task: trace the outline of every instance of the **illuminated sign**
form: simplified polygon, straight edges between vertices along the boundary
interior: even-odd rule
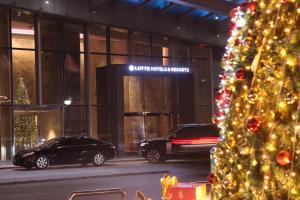
[[[128,69],[132,72],[156,72],[173,73],[188,73],[190,72],[190,68],[184,67],[176,67],[158,66],[151,66],[133,65],[129,65]]]

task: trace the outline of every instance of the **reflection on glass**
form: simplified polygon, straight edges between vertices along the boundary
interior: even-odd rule
[[[111,56],[111,64],[128,64],[128,56]]]
[[[8,47],[9,45],[9,22],[8,24],[9,18],[8,12],[9,11],[5,10],[0,9],[0,46]]]
[[[9,54],[8,50],[4,49],[0,49],[0,104],[6,104],[10,103],[11,98],[10,97],[10,87],[11,87],[9,83],[10,83],[9,79],[10,75],[10,63]]]
[[[146,139],[158,138],[163,137],[167,137],[170,131],[170,117],[167,115],[160,115],[158,116],[146,116],[145,119],[145,125]]]
[[[64,49],[69,51],[82,52],[84,51],[84,29],[82,25],[75,24],[71,23],[64,23],[63,29]]]
[[[84,73],[84,54],[74,53],[69,52],[65,54],[64,61],[65,74],[64,75],[64,87],[65,85],[64,92],[64,100],[71,100],[73,105],[74,104],[83,104],[84,102],[85,86],[84,82],[85,78]]]
[[[64,119],[64,123],[65,121],[64,128],[64,135],[67,136],[82,136],[86,135],[85,116],[85,107],[83,106],[67,106],[66,108],[65,106]]]
[[[91,115],[92,114],[91,118],[92,124],[92,129],[91,134],[92,132],[92,137],[97,138],[103,141],[111,142],[112,138],[111,131],[111,114],[110,107],[108,106],[93,106]]]
[[[61,122],[62,118],[61,114],[61,110],[46,110],[44,111],[39,113],[40,130],[40,134],[39,141],[47,141],[53,138],[54,138],[58,137],[62,135],[62,131],[61,129],[62,125]]]
[[[128,30],[119,28],[111,28],[110,33],[110,35],[111,53],[118,54],[128,54]]]
[[[136,76],[124,76],[123,82],[124,86],[124,112],[143,112],[143,92],[142,77]]]
[[[40,23],[41,42],[41,49],[44,50],[56,50],[60,48],[60,38],[61,32],[58,20],[53,20],[45,18],[41,18]]]
[[[38,133],[37,126],[38,128],[37,121],[37,114],[33,112],[31,112],[20,110],[14,110],[14,138],[15,152],[26,149],[30,148],[35,147],[38,145]]]
[[[35,48],[34,35],[34,20],[33,13],[30,11],[19,9],[15,9],[13,10],[12,11],[12,19],[11,23],[12,29],[11,28],[12,38],[12,47],[17,48],[28,48],[33,49]]]
[[[148,112],[162,111],[162,104],[164,95],[163,84],[163,79],[160,77],[144,77],[144,83],[145,107],[145,111]]]
[[[10,160],[12,156],[11,148],[12,144],[11,132],[11,126],[10,126],[12,118],[10,108],[7,106],[0,106],[0,142],[1,146],[0,151],[0,161]]]
[[[36,102],[36,78],[35,57],[35,53],[34,51],[26,50],[13,50],[12,52],[12,56],[13,64],[12,62],[13,74],[13,91],[14,103],[17,104],[35,104]]]
[[[148,34],[139,32],[133,32],[132,37],[132,49],[133,55],[139,55],[150,56],[151,52],[150,37]]]
[[[89,39],[90,51],[93,52],[102,53],[106,53],[106,26],[97,26],[93,25],[95,26],[91,26],[89,30],[90,30]]]
[[[124,136],[125,152],[138,152],[140,142],[145,139],[144,121],[143,117],[139,116],[134,116],[136,117],[124,117]]]
[[[91,83],[90,87],[91,97],[92,104],[103,104],[107,103],[108,99],[108,77],[107,70],[108,69],[104,68],[107,64],[106,59],[106,55],[90,54],[90,79]]]
[[[172,56],[173,56],[172,50],[172,46],[169,38],[168,37],[158,36],[154,36],[152,40],[152,55],[157,56],[165,57]]]
[[[52,52],[43,52],[41,53],[42,73],[42,98],[43,104],[58,104],[62,102],[61,98],[62,88],[62,74],[63,70],[62,65],[62,57],[60,53]]]

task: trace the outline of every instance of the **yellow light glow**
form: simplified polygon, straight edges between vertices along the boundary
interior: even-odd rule
[[[206,184],[200,184],[200,186],[197,186],[196,189],[196,200],[205,200],[207,199],[206,188]]]

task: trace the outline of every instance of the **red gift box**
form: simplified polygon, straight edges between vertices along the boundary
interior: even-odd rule
[[[200,183],[178,183],[168,188],[166,194],[166,199],[169,200],[205,200],[207,199],[206,192],[206,184]]]

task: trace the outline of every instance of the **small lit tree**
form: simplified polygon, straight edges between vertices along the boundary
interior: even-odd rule
[[[34,115],[19,115],[21,116],[16,116],[14,120],[14,138],[16,151],[37,145],[37,133],[36,116]],[[24,105],[25,104],[30,104],[30,101],[27,89],[23,78],[20,78],[16,92],[16,96],[15,103],[18,104]]]

